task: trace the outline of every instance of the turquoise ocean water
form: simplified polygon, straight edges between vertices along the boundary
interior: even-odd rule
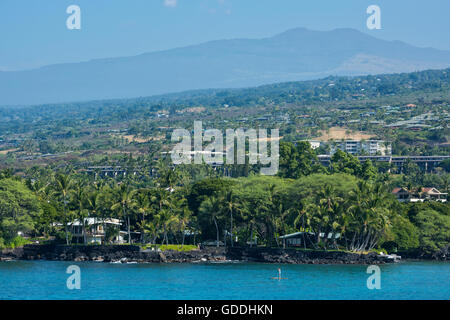
[[[0,299],[118,299],[122,300],[135,299],[165,300],[178,299],[200,299],[204,300],[221,299],[229,300],[238,299],[286,299],[290,300],[305,299],[450,299],[450,263],[440,262],[402,262],[397,264],[381,265],[381,290],[368,290],[367,285],[367,266],[361,265],[286,265],[242,263],[190,264],[115,264],[88,262],[79,263],[40,261],[10,261],[0,263]],[[67,290],[66,282],[70,274],[65,273],[69,265],[78,265],[81,271],[81,290]],[[279,266],[282,270],[283,280],[274,280]]]

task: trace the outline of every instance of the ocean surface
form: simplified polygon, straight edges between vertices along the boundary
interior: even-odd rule
[[[450,296],[450,263],[440,262],[405,262],[380,266],[380,289],[368,289],[367,280],[372,274],[367,274],[367,266],[361,265],[287,265],[244,263],[176,264],[114,264],[91,262],[9,261],[0,263],[0,299],[118,299],[122,300],[135,299],[165,300],[178,299],[200,299],[204,300],[223,299],[227,300],[242,299],[286,299],[290,300],[301,299],[441,299],[449,300]],[[80,289],[69,290],[66,283],[71,274],[65,273],[71,264],[80,267]],[[277,267],[282,269],[282,280],[272,279],[278,276]]]

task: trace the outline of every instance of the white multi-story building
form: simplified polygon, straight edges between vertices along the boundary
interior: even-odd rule
[[[312,149],[317,149],[320,147],[329,145],[330,149],[330,154],[332,155],[339,149],[348,153],[355,155],[368,155],[372,156],[377,155],[392,155],[392,147],[391,143],[381,140],[353,140],[333,141],[329,141],[307,140],[310,144]]]
[[[391,143],[381,140],[345,140],[331,143],[330,150],[330,154],[334,154],[338,149],[354,155],[368,154],[367,155],[392,155],[392,148]]]

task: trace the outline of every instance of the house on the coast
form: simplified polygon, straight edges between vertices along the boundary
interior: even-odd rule
[[[290,247],[307,247],[311,243],[315,242],[316,233],[310,232],[301,231],[285,235],[279,237],[283,244],[283,248]],[[342,234],[338,233],[328,232],[330,233],[320,233],[318,237],[330,240],[336,240],[340,238]]]
[[[402,187],[400,188],[394,188],[392,192],[400,202],[418,202],[431,201],[446,202],[448,193],[443,193],[433,187],[430,187],[414,189],[409,190],[409,189]]]
[[[72,243],[83,243],[86,236],[86,244],[101,244],[105,243],[105,240],[108,236],[113,243],[123,243],[126,232],[120,230],[122,223],[119,219],[109,219],[89,218],[85,218],[84,221],[85,228],[86,230],[84,235],[83,228],[83,224],[81,220],[76,220],[68,224],[72,235]]]

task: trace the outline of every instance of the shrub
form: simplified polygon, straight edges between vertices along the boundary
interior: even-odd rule
[[[407,219],[401,216],[397,216],[391,220],[391,224],[392,222],[392,227],[391,231],[393,235],[393,241],[398,245],[398,249],[403,250],[407,250],[417,248],[419,245],[419,230]],[[385,247],[387,250],[387,246],[382,246]]]
[[[146,248],[147,249],[152,247],[157,248],[158,248],[163,251],[171,250],[175,251],[184,252],[191,251],[197,249],[197,246],[193,245],[184,245],[183,247],[180,245],[172,244],[168,244],[170,245],[148,245],[142,248]]]
[[[56,233],[55,239],[58,243],[62,243],[66,244],[66,235],[65,231],[60,231]],[[68,235],[69,243],[70,243],[72,239],[72,235],[69,231]]]
[[[25,244],[29,244],[32,242],[20,236],[16,236],[18,237],[13,238],[10,242],[6,244],[6,247],[14,249],[15,248],[24,246]]]
[[[443,248],[448,247],[449,243],[450,235],[450,216],[440,214],[434,210],[427,209],[418,213],[416,217],[416,221],[420,230],[420,246],[423,251],[428,253],[432,253],[438,251]]]

